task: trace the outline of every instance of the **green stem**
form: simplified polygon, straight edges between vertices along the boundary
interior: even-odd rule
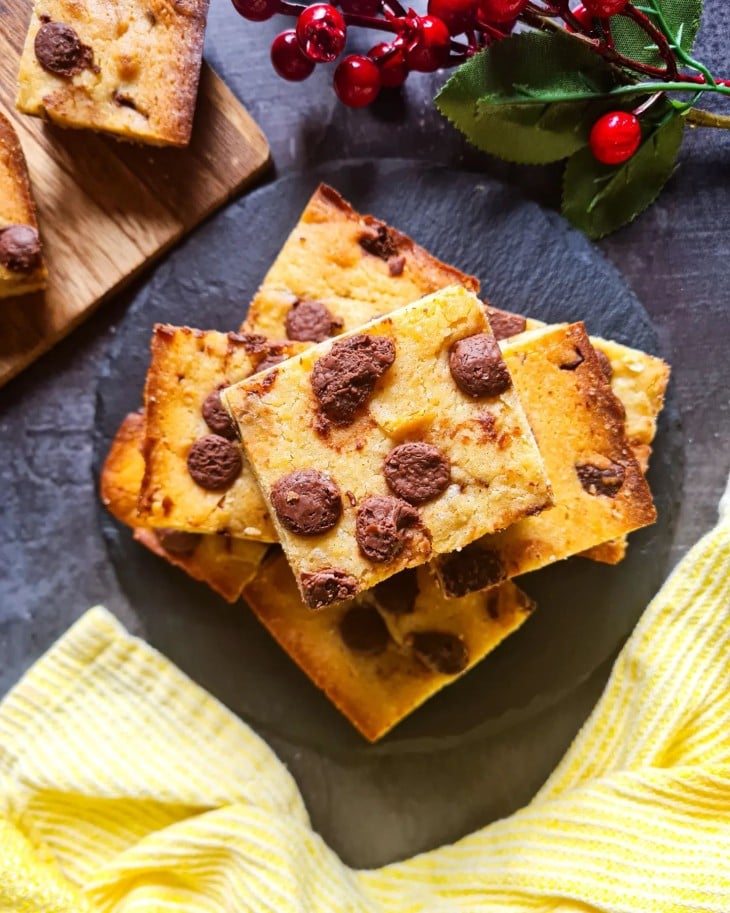
[[[649,12],[653,13],[656,17],[660,27],[671,43],[676,54],[685,64],[703,75],[710,86],[715,84],[714,78],[708,68],[689,54],[682,48],[681,43],[668,25],[661,6],[653,0],[647,0],[649,8],[645,7],[643,11]]]
[[[512,96],[502,100],[489,98],[489,105],[538,104],[543,105],[553,102],[587,101],[598,99],[606,99],[623,96],[651,95],[656,92],[686,92],[690,93],[713,92],[725,95],[730,95],[730,86],[718,85],[702,85],[693,83],[656,81],[652,82],[644,82],[623,86],[619,86],[608,92],[596,93],[585,91],[562,93],[531,95],[527,86],[515,84],[514,88],[521,92],[521,96],[517,102]]]
[[[717,114],[693,107],[686,115],[686,122],[693,126],[697,126],[724,129],[730,129],[730,116]]]

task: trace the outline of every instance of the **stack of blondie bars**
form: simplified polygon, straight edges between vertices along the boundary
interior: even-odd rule
[[[625,555],[627,533],[655,521],[655,512],[645,473],[670,370],[662,360],[612,342],[589,338],[582,323],[552,326],[492,308],[478,298],[478,281],[439,261],[401,233],[372,217],[359,215],[333,189],[320,185],[260,287],[241,329],[228,333],[156,325],[142,411],[125,417],[102,472],[102,496],[111,513],[130,526],[139,542],[234,602],[242,597],[285,650],[369,740],[377,740],[431,695],[475,665],[528,618],[535,606],[512,579],[573,555],[615,564]]]

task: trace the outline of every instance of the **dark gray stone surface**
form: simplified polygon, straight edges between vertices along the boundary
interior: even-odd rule
[[[92,476],[95,389],[105,354],[131,296],[126,295],[108,305],[77,332],[0,393],[0,692],[6,691],[77,615],[99,601],[136,629],[138,619],[118,584],[98,527],[96,498]],[[678,171],[655,207],[629,227],[599,245],[624,274],[653,319],[663,350],[674,366],[674,390],[684,421],[687,463],[684,498],[671,556],[674,561],[712,524],[730,459],[730,362],[727,343],[730,320],[725,296],[730,270],[730,185],[727,181],[730,136],[717,130],[687,136]],[[376,864],[464,833],[526,802],[559,758],[600,693],[609,669],[606,664],[581,688],[534,719],[529,733],[519,728],[508,731],[490,751],[492,760],[510,772],[509,782],[486,794],[477,788],[481,778],[478,755],[466,774],[459,752],[443,753],[437,766],[415,756],[412,765],[395,771],[387,763],[324,765],[318,754],[302,747],[290,752],[290,764],[327,839],[346,859],[360,865]],[[405,106],[396,101],[364,112],[350,112],[333,102],[326,67],[302,86],[286,86],[271,73],[267,41],[279,26],[241,22],[223,0],[214,0],[207,53],[267,132],[279,174],[341,157],[411,156],[484,171],[507,181],[514,189],[549,205],[557,204],[558,186],[555,169],[513,169],[468,149],[432,109],[430,99],[441,77],[414,77],[408,84]],[[730,8],[721,0],[707,0],[705,26],[697,53],[722,72],[730,26]],[[349,813],[332,829],[328,811],[346,806]],[[439,822],[437,834],[424,829],[422,809]],[[540,744],[540,764],[527,757]],[[421,789],[405,788],[414,779]]]

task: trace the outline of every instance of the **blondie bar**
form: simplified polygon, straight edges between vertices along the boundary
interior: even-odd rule
[[[445,594],[457,597],[558,561],[655,521],[656,514],[649,488],[625,435],[622,407],[608,384],[602,365],[581,323],[529,331],[502,343],[502,352],[544,458],[554,495],[554,506],[540,516],[528,517],[453,554],[437,558],[435,563]]]
[[[303,347],[295,343],[274,343],[257,334],[225,333],[159,325],[155,326],[151,347],[152,356],[145,389],[145,471],[140,490],[138,510],[142,526],[171,528],[200,533],[220,533],[267,542],[277,541],[269,513],[238,441],[235,427],[220,402],[220,390],[299,351]]]
[[[100,483],[102,502],[118,520],[134,529],[134,538],[154,553],[185,571],[192,577],[207,584],[229,602],[234,602],[240,597],[243,587],[253,579],[267,550],[264,544],[218,535],[204,535],[169,529],[153,529],[141,527],[137,511],[137,499],[144,471],[144,462],[141,451],[144,438],[144,416],[140,413],[130,413],[124,420],[118,431],[102,470]]]
[[[599,337],[590,338],[614,393],[622,404],[625,414],[625,431],[630,445],[642,471],[646,473],[657,428],[657,420],[662,409],[671,369],[663,360],[640,351]],[[487,305],[488,317],[496,337],[502,341],[526,330],[546,326],[542,322],[496,309]],[[628,543],[626,535],[584,551],[583,556],[603,563],[616,564],[625,557]]]
[[[449,285],[460,285],[472,291],[479,291],[476,279],[442,263],[406,236],[377,219],[359,214],[333,189],[322,183],[315,192],[265,278],[252,303],[242,329],[276,338],[318,342],[347,331]]]
[[[277,551],[266,559],[255,579],[244,589],[244,597],[252,610],[286,652],[369,741],[378,740],[427,699],[473,667],[528,618],[536,605],[510,581],[487,592],[470,594],[461,599],[446,599],[426,567],[404,571],[350,602],[311,613],[302,602],[294,577],[282,553]]]
[[[186,146],[190,140],[202,58],[204,35],[209,0],[92,0],[82,3],[75,0],[36,0],[20,64],[17,107],[26,114],[45,116],[64,127],[86,128],[111,134],[118,138],[156,145]]]
[[[294,569],[305,603],[313,609],[352,597],[397,572],[464,545],[484,534],[504,527],[550,504],[550,490],[538,449],[479,299],[461,287],[453,287],[429,296],[340,337],[318,344],[278,367],[224,391],[222,397],[237,424],[249,461],[268,504],[283,548]]]
[[[46,270],[44,265],[34,203],[31,194],[29,175],[20,142],[10,122],[0,113],[0,299],[44,289],[46,281]]]

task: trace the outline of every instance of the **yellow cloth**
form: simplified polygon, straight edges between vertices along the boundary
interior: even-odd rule
[[[191,911],[198,913],[310,913],[490,911],[586,911],[730,913],[730,509],[718,527],[690,552],[648,609],[617,662],[604,695],[560,766],[528,807],[455,844],[373,872],[348,870],[311,830],[303,803],[289,774],[259,738],[152,649],[128,635],[104,609],[93,609],[40,661],[0,706],[0,911],[56,913]]]

